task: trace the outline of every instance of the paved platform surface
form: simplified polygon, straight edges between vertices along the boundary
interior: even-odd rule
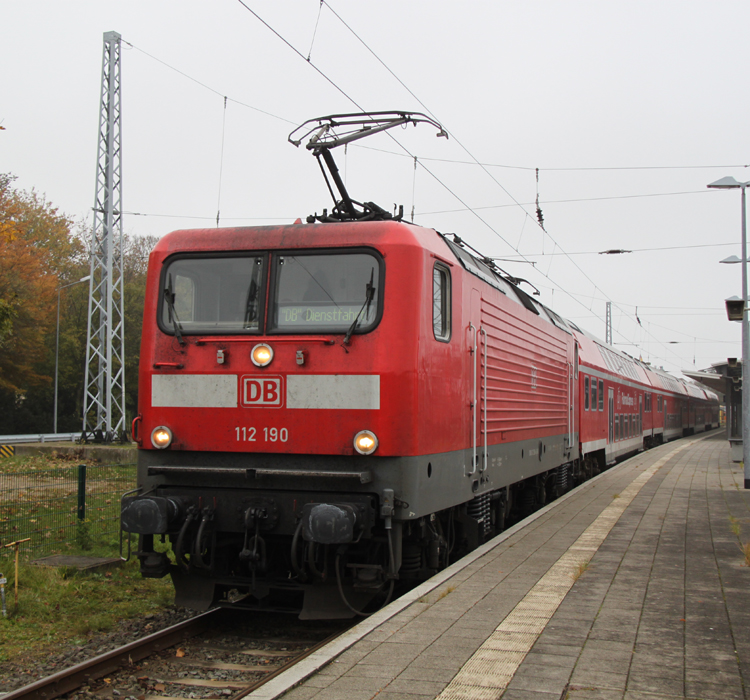
[[[742,466],[730,462],[730,449],[723,430],[666,444],[622,463],[540,511],[531,522],[515,526],[416,590],[366,620],[293,671],[248,697],[291,700],[424,700],[428,698],[530,700],[659,700],[682,698],[725,700],[750,697],[750,573],[742,546],[750,540],[750,491],[744,491]]]

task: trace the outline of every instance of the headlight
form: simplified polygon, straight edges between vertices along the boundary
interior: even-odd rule
[[[272,361],[274,353],[271,347],[268,344],[262,343],[257,345],[252,349],[251,356],[251,360],[256,366],[263,367],[267,366]]]
[[[354,439],[354,447],[357,452],[363,455],[368,455],[373,453],[378,447],[378,440],[374,433],[368,430],[364,430],[357,433]]]
[[[170,446],[173,439],[172,431],[167,426],[159,426],[152,431],[151,436],[151,441],[153,446],[158,449],[164,449]]]

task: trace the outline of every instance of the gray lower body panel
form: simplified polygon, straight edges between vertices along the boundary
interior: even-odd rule
[[[341,493],[382,494],[384,489],[393,489],[396,501],[395,519],[412,520],[466,502],[478,495],[499,489],[573,461],[578,457],[577,450],[568,450],[565,434],[544,438],[488,446],[486,453],[483,446],[479,446],[475,454],[473,449],[411,457],[337,456],[188,452],[144,450],[139,451],[139,483],[143,493],[160,486],[218,487],[260,492],[274,490],[309,492],[314,491]]]

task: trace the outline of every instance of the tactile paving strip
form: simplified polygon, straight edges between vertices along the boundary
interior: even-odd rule
[[[575,582],[577,572],[590,561],[624,511],[647,482],[665,463],[694,442],[690,441],[671,451],[637,476],[617,499],[613,500],[506,617],[463,667],[439,696],[439,700],[496,700],[501,697],[522,662]]]

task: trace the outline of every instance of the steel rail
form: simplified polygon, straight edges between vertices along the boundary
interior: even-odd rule
[[[201,614],[121,647],[117,648],[35,682],[2,695],[2,700],[51,700],[80,687],[91,680],[96,680],[126,665],[137,661],[157,651],[171,647],[189,637],[194,636],[217,624],[220,618],[226,615],[225,609],[217,608]]]
[[[280,667],[259,680],[254,682],[246,688],[239,691],[235,694],[228,698],[228,700],[240,700],[288,670],[296,664],[317,651],[353,627],[358,621],[354,620],[342,630],[335,632],[309,648]],[[3,697],[2,700],[7,700]]]

